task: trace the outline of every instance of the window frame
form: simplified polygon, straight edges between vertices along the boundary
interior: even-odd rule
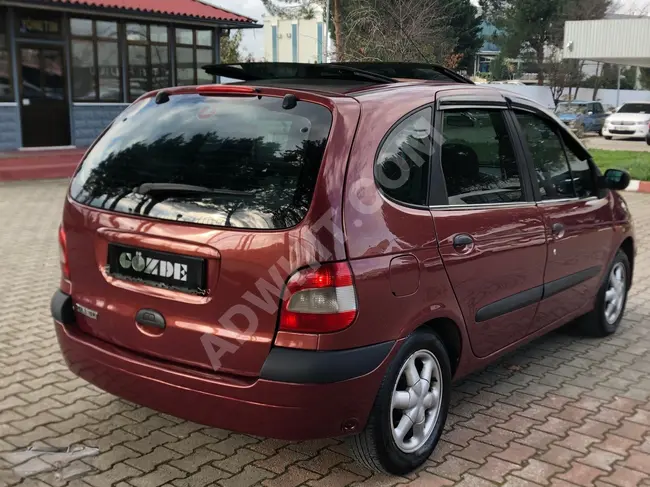
[[[175,29],[168,24],[152,22],[127,21],[123,23],[124,55],[125,53],[127,69],[130,65],[129,54],[129,47],[133,46],[144,47],[145,51],[146,62],[145,67],[147,75],[147,86],[144,93],[160,88],[153,88],[153,75],[152,52],[153,46],[166,46],[168,53],[168,66],[169,70],[166,87],[171,87],[173,82],[172,71],[172,49],[171,34],[175,35]],[[146,40],[128,40],[127,26],[130,24],[139,25],[146,28]],[[162,27],[167,29],[167,43],[153,41],[151,35],[151,26]],[[126,91],[122,96],[126,95],[127,102],[131,103],[137,100],[141,95],[131,97],[131,76],[128,68],[126,71]]]
[[[517,131],[519,140],[523,148],[527,162],[529,178],[532,184],[535,201],[539,204],[555,204],[566,202],[586,201],[606,197],[609,191],[604,192],[596,190],[597,195],[582,198],[578,197],[574,182],[574,196],[569,198],[562,198],[546,200],[542,199],[538,181],[536,177],[534,161],[525,134],[516,117],[515,111],[527,112],[546,121],[554,131],[560,140],[567,165],[573,181],[573,174],[569,160],[568,151],[572,152],[578,158],[584,157],[583,161],[588,163],[594,184],[596,189],[600,172],[591,155],[585,148],[560,120],[541,109],[533,105],[517,100],[508,99],[510,107],[510,116]]]
[[[123,69],[124,64],[121,40],[125,35],[123,22],[118,19],[89,17],[81,16],[72,16],[68,19],[67,26],[69,35],[67,41],[70,54],[71,90],[73,103],[96,103],[100,104],[115,103],[123,103],[125,96],[123,78],[124,74]],[[91,42],[93,47],[93,60],[95,95],[93,100],[76,98],[74,91],[74,59],[72,58],[73,44],[75,40],[85,42]],[[117,46],[120,91],[118,100],[101,100],[100,95],[101,91],[98,52],[98,43],[113,43]],[[92,35],[88,36],[76,35],[72,33],[72,20],[84,20],[92,22]],[[104,22],[115,23],[117,28],[117,38],[101,37],[97,36],[97,22]]]
[[[7,75],[9,94],[8,96],[0,96],[0,103],[11,103],[17,101],[15,100],[14,85],[15,81],[13,78],[13,68],[11,52],[10,33],[10,16],[6,14],[9,12],[5,9],[1,11],[0,20],[0,24],[2,27],[0,30],[0,36],[4,37],[5,41],[5,48],[0,50],[5,51],[7,58]]]
[[[436,106],[434,127],[442,127],[444,111],[471,110],[503,110],[504,119],[515,157],[516,163],[519,171],[524,201],[508,203],[481,203],[465,205],[450,205],[444,173],[442,167],[442,133],[434,137],[434,149],[435,159],[432,165],[429,201],[430,208],[438,210],[459,210],[530,206],[535,204],[535,195],[530,172],[529,164],[521,144],[520,133],[514,124],[506,99],[498,95],[493,94],[481,95],[468,95],[464,94],[447,96],[437,100]]]
[[[198,86],[199,82],[198,76],[200,67],[198,65],[198,50],[210,50],[212,57],[212,63],[215,63],[216,59],[216,33],[212,30],[205,28],[199,28],[195,26],[190,26],[176,25],[172,30],[173,40],[174,58],[176,62],[174,67],[175,71],[174,76],[177,86],[181,86],[179,83],[179,78],[178,74],[180,69],[178,65],[178,58],[177,53],[179,48],[191,48],[193,53],[193,79],[192,84]],[[212,43],[210,47],[198,44],[198,31],[202,31],[205,30],[211,30]],[[177,30],[190,30],[192,33],[192,44],[178,43]],[[216,77],[212,75],[212,83],[215,82]]]
[[[428,103],[412,110],[405,114],[392,125],[386,132],[379,143],[373,159],[373,165],[372,170],[374,183],[377,190],[382,197],[395,204],[403,207],[415,209],[428,209],[430,205],[431,189],[431,172],[433,169],[433,155],[435,152],[435,126],[436,112],[434,103]],[[431,108],[431,123],[434,130],[434,134],[432,134],[432,152],[429,156],[429,180],[427,183],[427,188],[425,197],[426,201],[424,205],[419,205],[398,200],[386,193],[378,182],[375,176],[375,168],[378,163],[379,157],[384,146],[387,141],[399,125],[406,120],[417,113]]]

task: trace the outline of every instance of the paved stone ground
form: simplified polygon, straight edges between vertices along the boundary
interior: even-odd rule
[[[414,485],[439,487],[449,485],[485,487],[503,483],[509,487],[546,486],[650,487],[650,303],[646,302],[650,292],[650,195],[629,195],[641,244],[633,292],[621,332],[606,340],[583,339],[562,331],[537,341],[455,386],[447,430],[436,452],[423,469],[407,478],[375,476],[351,461],[344,444],[337,440],[291,443],[236,434],[192,424],[117,399],[72,376],[63,363],[55,342],[48,304],[59,277],[56,234],[65,186],[61,181],[0,184],[0,485],[44,485],[146,487],[164,485],[179,487],[215,484],[224,487],[257,485],[276,486]],[[30,446],[67,447],[74,444],[100,449],[96,456],[91,449],[72,449],[68,465],[61,455],[24,452]],[[15,471],[33,474],[21,479]]]
[[[592,149],[615,150],[627,151],[650,152],[650,146],[643,140],[621,138],[617,137],[611,140],[606,140],[605,138],[589,134],[583,141],[588,148]]]

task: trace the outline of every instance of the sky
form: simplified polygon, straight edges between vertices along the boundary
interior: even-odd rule
[[[262,16],[266,11],[261,0],[201,0],[206,3],[210,3],[222,7],[226,9],[255,19],[262,25]],[[262,58],[264,55],[264,38],[262,29],[245,29],[243,35],[242,46],[246,52],[252,53],[255,58]],[[648,9],[650,6],[650,0],[613,0],[620,5],[619,13],[629,13],[636,10],[643,9]],[[478,5],[478,0],[471,0],[476,5]]]

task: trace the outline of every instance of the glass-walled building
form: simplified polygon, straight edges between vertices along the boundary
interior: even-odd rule
[[[7,2],[0,0],[0,151],[37,147],[88,146],[127,105],[148,91],[169,86],[214,83],[215,79],[200,68],[205,65],[219,62],[219,40],[232,29],[262,27],[253,20],[196,0],[31,0]]]

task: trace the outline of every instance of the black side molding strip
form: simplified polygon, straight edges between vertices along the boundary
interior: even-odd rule
[[[544,290],[543,299],[546,299],[552,296],[584,282],[600,274],[601,268],[600,266],[595,266],[559,279],[544,284]]]
[[[379,366],[392,350],[395,342],[391,341],[370,346],[347,350],[331,351],[314,351],[275,347],[270,352],[262,368],[260,378],[268,380],[291,383],[308,384],[322,384],[339,382],[365,375]]]
[[[534,288],[521,292],[498,301],[485,306],[477,311],[475,319],[476,322],[483,322],[525,307],[538,302],[542,299],[544,288],[542,285]]]
[[[602,267],[596,266],[579,272],[528,290],[513,295],[485,306],[478,310],[475,317],[476,323],[490,320],[525,307],[555,295],[599,275]]]

